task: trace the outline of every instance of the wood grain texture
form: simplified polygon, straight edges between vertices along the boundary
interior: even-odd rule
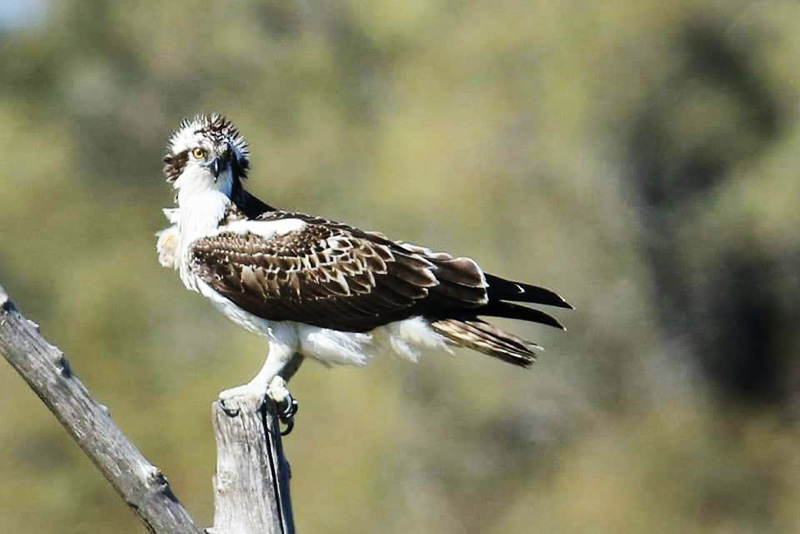
[[[295,534],[289,488],[290,468],[283,455],[280,429],[273,402],[252,398],[233,398],[215,402],[212,407],[215,436],[218,450],[217,469],[214,481],[215,497],[214,528],[208,530],[209,534]]]

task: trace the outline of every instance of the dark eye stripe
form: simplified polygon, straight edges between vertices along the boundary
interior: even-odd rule
[[[166,180],[169,182],[174,182],[182,173],[189,159],[189,151],[188,149],[174,155],[168,153],[165,155],[163,171],[166,176]]]

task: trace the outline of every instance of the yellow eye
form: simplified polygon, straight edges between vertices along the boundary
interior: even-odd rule
[[[192,155],[197,159],[205,159],[206,155],[206,151],[202,148],[198,147],[192,150]]]

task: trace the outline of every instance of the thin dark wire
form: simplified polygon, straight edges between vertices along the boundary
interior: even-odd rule
[[[265,432],[265,436],[268,446],[268,452],[269,464],[272,477],[273,490],[276,498],[278,517],[281,527],[281,533],[286,534],[283,513],[283,501],[280,489],[280,481],[278,471],[273,460],[273,445],[269,433],[269,428],[267,424],[267,400],[260,407],[262,422]],[[280,433],[279,425],[278,429]],[[277,450],[276,455],[277,458]]]

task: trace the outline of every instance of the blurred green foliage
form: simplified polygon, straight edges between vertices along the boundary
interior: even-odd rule
[[[219,391],[250,379],[263,360],[265,345],[227,322],[156,262],[153,233],[166,224],[159,208],[172,205],[172,194],[159,172],[166,138],[182,117],[215,110],[229,115],[249,139],[253,155],[252,191],[274,205],[328,216],[403,239],[477,258],[487,270],[560,290],[579,310],[561,316],[571,330],[566,335],[519,324],[507,326],[549,348],[530,373],[466,351],[413,365],[384,358],[363,369],[327,369],[309,363],[292,383],[303,409],[286,447],[293,469],[293,499],[300,532],[443,532],[496,533],[547,532],[799,532],[800,526],[797,331],[800,131],[797,125],[800,5],[795,2],[708,1],[537,2],[349,1],[122,2],[63,0],[47,2],[45,19],[19,27],[0,26],[0,281],[27,315],[66,353],[79,375],[149,459],[161,467],[199,524],[211,525],[214,449],[209,407]],[[0,532],[143,532],[140,524],[11,368],[0,366]],[[718,300],[747,288],[764,301],[761,333],[748,338],[750,366],[736,367],[738,379],[759,378],[750,390],[718,371],[734,366],[725,313],[746,308],[752,299]],[[731,264],[743,265],[740,277],[716,277]]]

